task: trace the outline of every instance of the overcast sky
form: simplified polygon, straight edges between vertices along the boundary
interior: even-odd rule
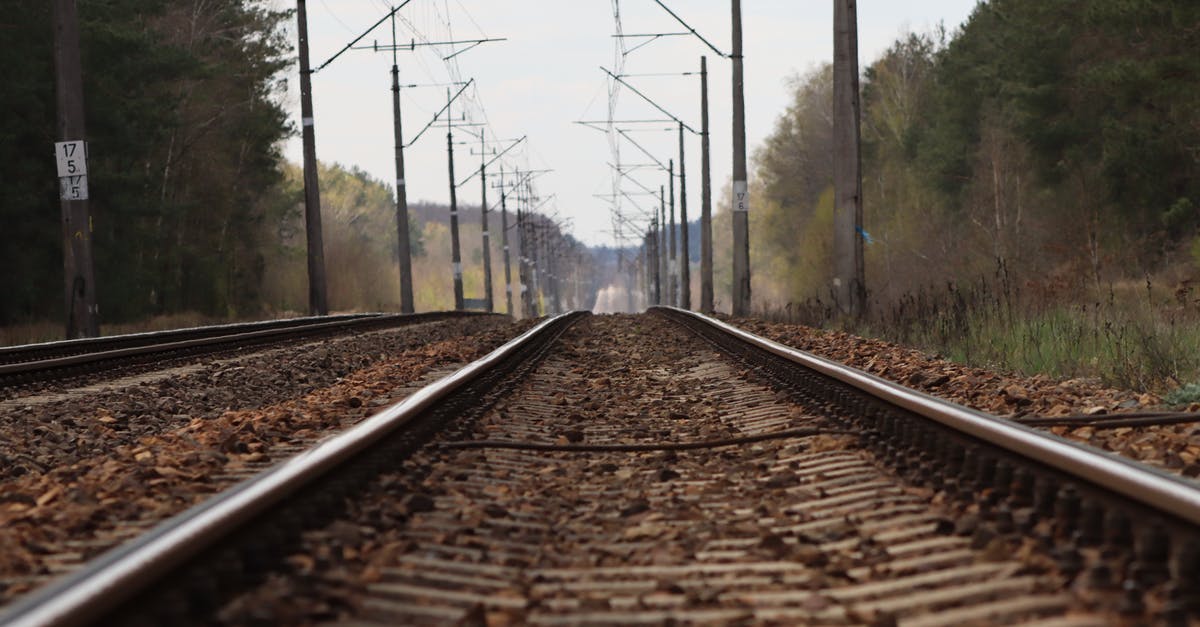
[[[452,109],[476,122],[487,122],[487,138],[499,140],[528,136],[528,142],[505,156],[508,167],[554,169],[536,180],[537,193],[548,200],[542,211],[571,220],[574,236],[590,244],[612,243],[612,205],[604,195],[612,193],[612,154],[606,134],[574,122],[607,118],[610,88],[600,65],[612,69],[617,61],[613,0],[412,0],[399,13],[398,40],[439,42],[454,39],[507,38],[462,52],[449,63],[442,60],[455,49],[445,45],[399,52],[401,83],[423,85],[475,78],[475,84]],[[788,103],[788,77],[807,72],[832,58],[832,2],[828,0],[747,0],[743,3],[746,121],[749,154],[753,154]],[[389,53],[353,49],[313,76],[317,158],[359,167],[381,181],[394,181]],[[697,72],[701,55],[708,55],[713,189],[718,195],[731,175],[731,65],[693,36],[658,38],[623,56],[626,74]],[[859,0],[860,63],[865,67],[905,32],[926,32],[942,22],[951,32],[966,19],[977,0]],[[312,64],[321,64],[389,11],[393,4],[385,0],[307,0]],[[449,201],[445,128],[431,128],[405,154],[409,200]],[[686,123],[699,129],[699,78],[694,76],[632,77],[626,80]],[[724,53],[730,49],[729,0],[664,0],[669,7]],[[653,0],[618,0],[625,34],[680,32],[683,28]],[[402,89],[404,138],[408,143],[446,101],[446,86]],[[660,161],[677,156],[678,138],[663,125],[644,125],[633,137]],[[700,141],[689,133],[685,153],[690,216],[698,216]],[[619,94],[617,119],[656,119],[664,117],[627,88]],[[461,180],[479,167],[479,146],[455,145],[456,178]],[[631,180],[623,185],[633,198],[622,198],[622,210],[636,216],[634,203],[651,204]],[[650,163],[634,144],[623,140],[619,146],[624,164]],[[476,177],[457,192],[461,203],[479,204],[480,186]],[[667,177],[647,167],[635,173],[641,184],[655,190]],[[298,81],[293,71],[287,105],[299,129]],[[391,30],[385,24],[362,42],[391,43]],[[294,162],[301,160],[300,139],[289,140],[285,155]],[[456,132],[454,140],[479,142],[465,132]],[[625,39],[627,49],[649,40]]]

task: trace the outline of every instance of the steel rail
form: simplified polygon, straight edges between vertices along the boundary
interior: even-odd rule
[[[237,323],[232,323],[89,338],[65,340],[0,347],[0,362],[10,363],[92,352],[99,352],[115,348],[160,343],[174,339],[189,339],[197,337],[208,337],[258,329],[295,327],[322,321],[351,320],[378,317],[379,313],[343,314],[327,316],[315,316]]]
[[[969,408],[927,395],[839,363],[766,339],[705,315],[672,307],[656,307],[656,309],[703,323],[743,342],[843,383],[881,400],[1003,449],[1116,493],[1127,499],[1150,507],[1196,525],[1200,525],[1200,489],[1194,484],[1138,462],[1074,442]]]
[[[6,384],[4,380],[31,373],[51,372],[77,366],[159,353],[169,353],[195,348],[239,344],[292,336],[300,337],[319,332],[352,329],[362,326],[385,326],[392,322],[409,323],[438,320],[448,316],[488,315],[474,312],[432,312],[419,314],[398,314],[376,315],[254,330],[214,336],[206,335],[197,338],[147,344],[138,340],[133,346],[4,364],[0,364],[0,388]],[[311,318],[308,320],[325,320],[322,318]]]
[[[0,616],[0,624],[9,627],[66,626],[87,624],[112,611],[222,539],[388,436],[394,435],[424,411],[482,375],[542,335],[562,329],[582,312],[568,312],[547,320],[481,358],[338,435],[162,523],[145,534],[102,555],[85,568],[20,600]]]

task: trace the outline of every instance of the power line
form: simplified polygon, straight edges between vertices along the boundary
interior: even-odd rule
[[[625,81],[616,74],[601,66],[599,68],[612,78],[628,88],[659,111],[685,127],[688,130],[694,134],[699,134],[699,132],[692,128],[676,116],[671,113],[644,94]]]
[[[386,21],[397,13],[401,9],[413,0],[405,0],[400,5],[392,9],[383,17],[340,50],[330,58],[309,73],[315,73],[325,68]]]
[[[727,58],[731,58],[731,55],[724,53],[700,34],[686,22],[669,8],[660,0],[653,0],[662,8],[674,18],[692,34],[698,38],[718,55]]]

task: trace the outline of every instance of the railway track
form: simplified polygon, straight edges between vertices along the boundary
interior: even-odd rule
[[[1200,498],[1192,484],[1092,450],[941,402],[682,311],[660,310],[648,317],[589,318],[573,314],[550,320],[488,356],[322,445],[157,528],[45,590],[17,602],[0,619],[10,624],[74,624],[117,619],[151,624],[171,621],[402,623],[571,623],[757,622],[948,625],[958,623],[1089,625],[1125,620],[1186,624],[1196,611]]]
[[[0,347],[0,389],[99,372],[110,373],[121,368],[182,358],[352,331],[362,331],[483,314],[468,312],[431,312],[416,314],[352,314],[223,325],[8,347]]]

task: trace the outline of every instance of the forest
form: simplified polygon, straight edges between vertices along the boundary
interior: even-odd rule
[[[1004,267],[1010,276],[1036,282],[1045,289],[1107,283],[1118,278],[1135,278],[1191,263],[1200,207],[1200,29],[1200,4],[1179,0],[1095,0],[1046,3],[1033,0],[993,0],[979,5],[960,31],[910,34],[897,41],[882,57],[866,64],[862,82],[865,230],[872,296],[883,303],[934,280],[970,277]],[[831,212],[832,72],[827,65],[793,78],[795,99],[756,154],[760,237],[756,241],[762,303],[819,296],[829,275],[826,227]]]
[[[1057,350],[1072,352],[1093,341],[1130,373],[1099,373],[1143,387],[1151,379],[1171,385],[1197,368],[1197,283],[1200,271],[1200,4],[1189,0],[992,0],[980,3],[959,30],[906,34],[877,59],[864,59],[861,89],[865,255],[870,314],[851,327],[976,360],[1060,374],[1078,374],[1088,354],[1046,355]],[[757,311],[816,324],[837,323],[830,296],[832,207],[832,70],[827,64],[792,77],[794,99],[755,154],[751,227],[753,298]],[[714,224],[718,295],[728,294],[728,211]]]
[[[101,323],[110,332],[118,325],[164,318],[191,323],[307,313],[302,179],[298,166],[286,162],[281,153],[283,140],[295,134],[283,105],[295,58],[287,29],[294,15],[262,0],[89,0],[79,2],[95,262]],[[39,0],[9,0],[0,23],[5,40],[0,59],[7,77],[0,101],[0,158],[6,182],[0,189],[0,327],[40,325],[40,331],[11,341],[61,338],[63,261],[55,164],[49,153],[57,135],[50,3]],[[319,169],[330,304],[336,311],[399,309],[393,192],[389,186],[352,167],[323,163]],[[412,202],[411,235],[416,276],[446,278],[419,282],[415,296],[417,310],[452,309],[448,207]],[[478,207],[461,206],[465,289],[467,298],[484,297]],[[502,311],[505,301],[499,236],[492,245],[494,299]],[[578,256],[586,251],[568,236],[562,243]],[[557,226],[540,224],[560,237]]]
[[[282,30],[289,13],[272,10],[265,3],[242,0],[171,2],[164,0],[93,0],[79,4],[96,274],[102,322],[109,323],[180,311],[235,317],[258,308],[265,260],[261,252],[274,224],[297,199],[285,186],[280,153],[281,141],[290,131],[279,97],[292,50]],[[37,0],[11,0],[0,22],[6,45],[0,48],[0,60],[7,77],[0,97],[0,163],[4,163],[5,185],[0,186],[0,220],[5,225],[0,255],[0,294],[0,323],[62,318],[62,259],[55,165],[46,155],[56,139],[53,46],[50,3]]]

